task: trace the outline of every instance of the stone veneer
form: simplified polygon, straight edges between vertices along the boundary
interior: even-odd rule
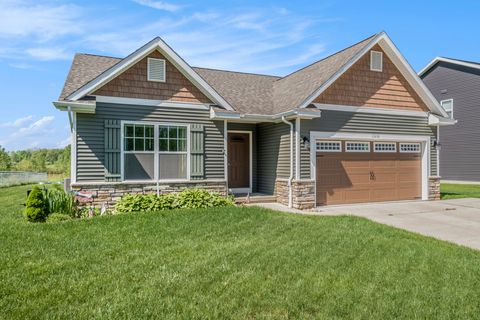
[[[292,204],[293,208],[302,210],[307,209],[312,209],[315,205],[315,180],[292,180]],[[277,179],[275,185],[275,194],[277,198],[277,202],[284,205],[288,205],[289,190],[288,185],[288,179]]]
[[[100,182],[98,183],[82,183],[72,184],[72,190],[93,194],[92,201],[88,202],[82,202],[83,206],[93,205],[96,207],[101,207],[104,203],[108,207],[113,206],[124,194],[142,194],[157,193],[157,185],[153,183],[136,183],[120,182],[104,183]],[[224,196],[227,195],[226,181],[203,181],[196,181],[168,183],[160,183],[158,187],[160,193],[169,193],[182,191],[183,189],[190,188],[196,188],[205,189],[211,192],[216,192]]]
[[[440,200],[440,183],[441,177],[439,176],[430,176],[429,179],[428,188],[428,192],[429,200]]]

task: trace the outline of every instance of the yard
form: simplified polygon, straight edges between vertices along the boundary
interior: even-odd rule
[[[191,210],[110,216],[52,224],[34,224],[25,222],[21,213],[26,186],[0,189],[0,310],[3,318],[128,318],[189,319],[210,318],[233,319],[256,318],[342,318],[385,319],[398,318],[473,319],[480,315],[480,252],[395,229],[355,217],[315,217],[281,213],[253,207],[246,207],[212,210]]]
[[[472,184],[449,184],[441,183],[441,198],[444,199],[469,198],[480,198],[480,185]]]

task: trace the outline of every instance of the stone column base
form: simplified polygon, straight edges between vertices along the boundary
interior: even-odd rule
[[[292,180],[292,207],[296,209],[304,210],[313,208],[315,205],[315,180]],[[277,198],[277,202],[288,206],[289,194],[288,179],[277,179],[275,185],[275,194]]]
[[[440,189],[440,183],[441,177],[439,176],[431,176],[429,177],[428,188],[428,192],[429,200],[440,200],[441,196]]]

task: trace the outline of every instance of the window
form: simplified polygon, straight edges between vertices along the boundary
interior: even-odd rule
[[[188,126],[184,125],[124,124],[123,128],[124,180],[179,180],[188,179]]]
[[[440,103],[443,108],[447,113],[449,117],[453,119],[453,99],[449,99],[445,100],[442,100]]]
[[[185,126],[159,125],[159,179],[187,179],[187,127]]]
[[[383,69],[383,53],[378,51],[371,51],[370,54],[370,70],[372,71],[376,71],[381,72]]]
[[[341,142],[337,141],[317,141],[316,146],[317,147],[317,151],[330,152],[341,152],[342,150],[341,146]]]
[[[419,153],[420,151],[420,143],[400,143],[400,152],[405,153]]]
[[[368,142],[346,142],[346,151],[349,152],[369,152],[370,150],[370,143]]]
[[[377,152],[396,152],[396,144],[395,142],[391,143],[381,142],[375,142],[374,145],[374,151]]]
[[[148,58],[147,61],[147,81],[165,82],[166,80],[166,66],[165,61],[164,59]]]

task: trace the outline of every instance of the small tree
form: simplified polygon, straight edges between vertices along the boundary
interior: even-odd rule
[[[5,150],[4,148],[0,146],[0,171],[6,171],[11,169],[11,160],[9,155]]]
[[[48,215],[47,207],[46,202],[44,198],[42,190],[38,186],[34,186],[27,199],[26,204],[25,214],[28,221],[33,222],[45,222]]]

